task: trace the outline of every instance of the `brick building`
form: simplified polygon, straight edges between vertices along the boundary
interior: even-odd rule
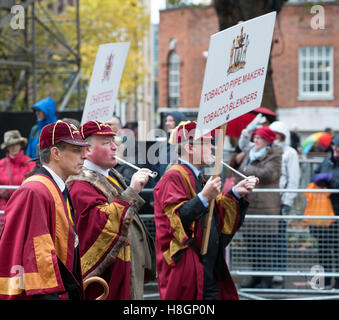
[[[332,1],[322,5],[324,16],[324,29],[314,29],[318,13],[310,14],[312,6],[307,8],[291,0],[282,10],[277,21],[274,37],[279,42],[274,44],[272,55],[272,65],[274,72],[273,76],[277,103],[279,107],[278,112],[280,119],[292,125],[297,123],[300,131],[306,133],[313,131],[321,131],[328,127],[332,127],[335,131],[339,131],[339,76],[338,72],[339,68],[339,46],[338,42],[339,32],[339,25],[337,21],[339,17],[339,1]]]
[[[160,19],[158,35],[158,107],[159,112],[165,112],[170,108],[179,108],[186,111],[191,110],[197,113],[199,105],[206,60],[206,54],[208,50],[210,35],[218,31],[218,22],[214,7],[211,6],[204,9],[196,8],[168,9],[160,12]]]
[[[321,131],[328,127],[332,127],[335,131],[339,131],[339,97],[337,93],[339,88],[339,74],[335,72],[339,67],[339,24],[335,22],[339,19],[339,1],[324,1],[321,7],[306,6],[303,1],[291,0],[285,4],[276,21],[273,46],[271,58],[273,71],[273,78],[278,108],[277,112],[280,120],[285,121],[292,128],[296,123],[301,133],[306,134],[313,131]],[[162,10],[160,14],[159,35],[159,73],[158,84],[159,96],[158,100],[159,110],[165,112],[170,108],[177,108],[198,111],[201,91],[205,67],[210,35],[218,31],[218,21],[213,5],[204,9],[196,8],[182,8]],[[315,29],[322,26],[324,29]]]

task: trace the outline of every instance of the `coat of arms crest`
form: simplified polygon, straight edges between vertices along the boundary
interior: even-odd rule
[[[230,58],[229,66],[227,71],[227,75],[228,75],[237,71],[245,67],[246,62],[246,58],[247,48],[249,44],[249,39],[248,34],[244,33],[243,28],[242,26],[240,35],[238,35],[234,40],[233,38],[233,43],[231,51]]]
[[[109,81],[112,69],[114,57],[113,53],[111,53],[108,57],[107,55],[106,63],[104,68],[103,79],[102,77],[102,82],[107,81]]]

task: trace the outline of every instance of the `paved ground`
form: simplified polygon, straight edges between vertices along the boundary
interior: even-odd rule
[[[335,289],[316,290],[311,288],[309,281],[309,277],[285,277],[283,282],[274,282],[272,288],[268,289],[241,289],[240,286],[245,277],[232,277],[238,289],[240,300],[286,300],[284,299],[292,300],[296,299],[309,300],[339,300],[339,290]],[[145,284],[144,294],[145,292],[145,300],[160,300],[156,282]]]

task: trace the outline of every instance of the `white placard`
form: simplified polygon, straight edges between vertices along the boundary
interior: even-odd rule
[[[195,137],[197,139],[208,132],[256,108],[260,107],[264,89],[267,68],[275,22],[276,12],[271,13],[252,19],[217,33],[211,36],[207,62],[205,72]]]
[[[91,78],[81,122],[83,124],[91,120],[107,121],[112,117],[119,87],[123,71],[129,48],[129,43],[125,42],[120,43],[114,43],[104,44],[99,46]]]

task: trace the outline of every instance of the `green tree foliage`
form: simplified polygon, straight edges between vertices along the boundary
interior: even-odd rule
[[[2,108],[8,111],[18,111],[30,108],[33,102],[33,69],[26,66],[33,62],[35,56],[37,91],[36,101],[48,96],[53,97],[59,106],[70,87],[77,71],[77,46],[76,7],[69,6],[60,14],[56,14],[53,8],[54,0],[46,0],[42,1],[35,1],[35,34],[32,28],[32,6],[28,6],[26,12],[26,22],[24,30],[13,30],[8,24],[0,28],[0,60],[19,62],[0,68],[0,112]],[[130,48],[125,67],[119,91],[120,98],[127,100],[131,98],[141,83],[146,72],[142,51],[143,41],[149,29],[150,23],[150,18],[145,6],[141,5],[138,0],[81,0],[79,11],[80,16],[81,70],[82,74],[81,107],[84,105],[88,84],[94,64],[99,45],[114,42],[130,42]],[[77,93],[73,92],[67,108],[77,108]],[[33,40],[34,38],[36,50],[33,54]]]
[[[142,49],[143,41],[149,29],[150,19],[145,7],[141,5],[135,0],[81,0],[80,5],[81,47],[81,67],[83,80],[89,81],[94,64],[99,45],[106,43],[119,42],[130,42],[130,48],[126,62],[119,91],[120,98],[128,100],[142,82],[144,76],[147,71],[144,66],[144,60],[142,54]],[[67,16],[74,16],[74,12],[75,8],[69,7],[66,13],[60,16],[60,19],[67,19]],[[74,43],[76,40],[76,35],[74,31],[65,27],[64,33],[69,33],[69,35]]]

